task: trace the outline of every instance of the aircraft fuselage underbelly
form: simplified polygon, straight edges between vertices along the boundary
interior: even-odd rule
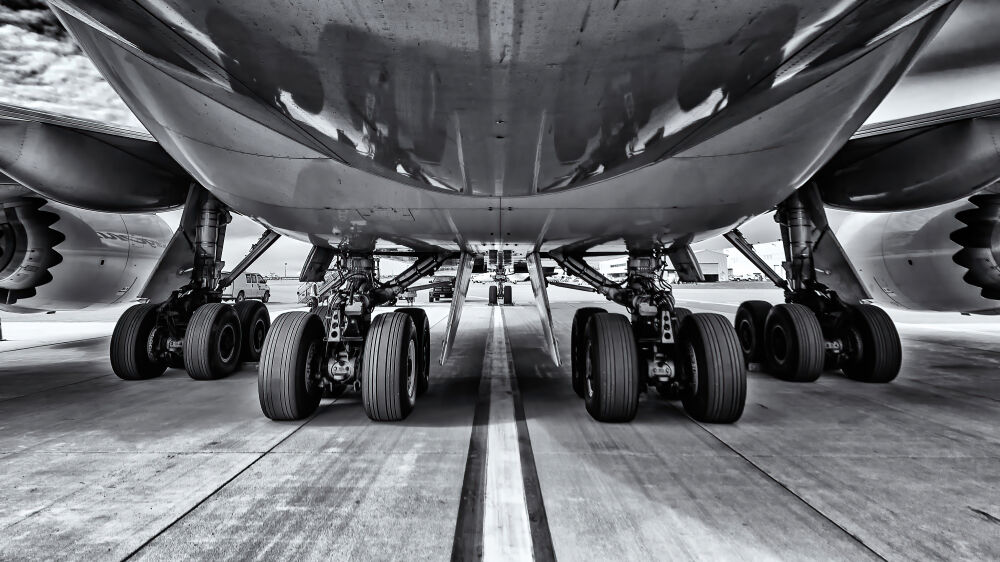
[[[944,2],[759,1],[699,10],[699,2],[629,3],[598,9],[581,2],[442,2],[437,8],[421,3],[304,4],[278,11],[257,3],[144,0],[129,8],[106,2],[53,1],[58,16],[155,138],[194,177],[228,205],[291,237],[364,249],[379,239],[415,247],[544,249],[612,243],[642,246],[713,234],[773,206],[808,179],[853,134],[888,91],[941,20]]]

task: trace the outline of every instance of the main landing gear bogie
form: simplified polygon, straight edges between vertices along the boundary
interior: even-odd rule
[[[118,377],[128,381],[158,377],[168,368],[184,369],[194,380],[213,380],[223,378],[234,372],[242,362],[256,362],[271,323],[267,309],[261,302],[245,300],[235,305],[220,303],[207,303],[195,309],[186,324],[171,327],[170,320],[182,314],[182,308],[153,303],[136,305],[126,310],[116,325],[111,342],[110,356],[113,370]]]
[[[693,314],[690,310],[675,306],[670,288],[662,280],[663,260],[657,255],[629,255],[627,282],[620,284],[609,280],[579,258],[555,253],[554,258],[561,266],[631,312],[631,317],[607,312],[604,308],[588,307],[576,310],[571,329],[571,367],[573,391],[585,401],[587,412],[600,422],[628,422],[637,415],[640,393],[652,386],[663,399],[681,400],[684,410],[695,420],[707,423],[734,423],[742,416],[746,397],[746,373],[739,339],[732,325],[722,315],[707,313]]]
[[[811,382],[817,380],[824,370],[840,368],[848,378],[864,382],[887,383],[896,377],[900,369],[902,352],[898,331],[888,314],[878,307],[866,304],[842,305],[833,311],[817,314],[807,305],[792,303],[775,305],[769,310],[763,323],[758,321],[764,307],[758,305],[758,301],[748,301],[741,305],[736,318],[736,329],[739,334],[744,360],[748,366],[757,363],[777,378],[794,382]]]
[[[746,397],[746,373],[736,332],[724,316],[708,313],[693,314],[683,308],[676,343],[652,357],[654,351],[641,343],[633,325],[625,315],[605,313],[602,309],[587,308],[577,311],[572,335],[577,339],[571,353],[574,392],[580,389],[588,411],[594,419],[604,422],[628,422],[637,414],[639,394],[648,385],[656,386],[660,394],[672,399],[680,399],[686,412],[695,420],[708,423],[733,423],[741,417]],[[668,382],[656,380],[648,375],[642,365],[652,361],[673,363],[675,377]]]
[[[120,378],[128,380],[153,378],[162,374],[166,368],[183,368],[195,380],[210,380],[222,378],[234,372],[241,362],[257,360],[270,323],[268,311],[262,302],[247,300],[242,290],[237,294],[235,306],[221,302],[223,290],[277,239],[277,234],[267,230],[243,260],[223,278],[221,257],[226,228],[232,217],[223,204],[197,186],[192,189],[177,232],[184,236],[175,236],[171,244],[179,244],[182,248],[168,249],[163,253],[174,261],[153,272],[149,286],[164,285],[164,279],[175,280],[178,271],[191,271],[187,284],[172,292],[164,301],[135,305],[124,312],[116,325],[111,342],[110,357],[113,370]],[[191,262],[186,261],[187,251],[192,251]]]
[[[314,414],[322,397],[336,398],[352,389],[359,393],[364,411],[372,421],[401,421],[411,414],[418,398],[429,390],[431,346],[429,320],[423,308],[407,307],[373,316],[373,309],[391,303],[418,279],[429,275],[450,257],[447,253],[422,256],[406,270],[388,282],[381,282],[373,256],[357,255],[342,256],[333,271],[335,275],[316,296],[321,305],[286,320],[287,313],[278,318],[264,342],[258,377],[258,390],[262,410],[267,417],[277,420],[302,419]]]

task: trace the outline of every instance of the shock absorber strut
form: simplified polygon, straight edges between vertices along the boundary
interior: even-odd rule
[[[223,262],[221,261],[226,225],[231,221],[231,215],[215,197],[207,197],[203,203],[198,219],[195,235],[195,263],[193,283],[197,288],[210,290],[215,290],[219,283]]]
[[[778,206],[778,212],[775,219],[779,221],[783,240],[787,241],[784,247],[789,288],[793,291],[804,290],[814,280],[815,274],[812,257],[813,243],[811,233],[812,225],[805,207],[798,193],[795,193]]]

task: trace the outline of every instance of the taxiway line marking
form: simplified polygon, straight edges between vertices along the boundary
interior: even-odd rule
[[[501,311],[493,310],[491,337],[484,366],[489,375],[490,407],[487,430],[485,488],[483,510],[483,560],[533,560],[532,534],[525,491],[513,387],[513,376]]]

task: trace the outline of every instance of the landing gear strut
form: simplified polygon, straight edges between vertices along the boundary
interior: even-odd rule
[[[770,373],[785,380],[807,382],[815,381],[824,370],[839,368],[850,378],[866,382],[890,382],[898,373],[901,362],[901,347],[898,333],[892,321],[883,310],[862,302],[870,298],[827,223],[825,212],[814,186],[806,186],[778,205],[775,219],[780,225],[785,257],[783,278],[773,271],[757,254],[738,230],[727,233],[726,238],[780,288],[784,289],[786,303],[774,306],[762,301],[742,302],[735,319],[744,361],[748,364],[762,364]],[[828,276],[826,284],[817,278],[820,272]]]
[[[191,189],[178,232],[166,249],[160,265],[151,278],[147,295],[152,302],[131,307],[120,318],[112,335],[110,355],[113,370],[120,378],[128,380],[145,379],[159,376],[168,367],[184,367],[192,378],[199,380],[218,379],[231,374],[242,361],[256,361],[270,324],[267,308],[260,302],[243,301],[234,306],[222,302],[222,290],[234,276],[239,275],[277,239],[277,234],[267,231],[244,259],[226,279],[221,278],[223,242],[231,215],[222,203],[196,185]],[[189,276],[182,287],[169,293],[169,297],[158,296],[157,291],[181,279],[179,271]]]
[[[317,303],[322,303],[309,312],[290,312],[280,316],[264,340],[258,374],[258,393],[263,414],[274,420],[301,420],[316,411],[321,396],[337,396],[348,388],[359,389],[366,414],[374,421],[398,421],[407,417],[413,409],[417,398],[429,387],[430,342],[429,323],[423,309],[405,308],[372,317],[375,307],[395,300],[420,278],[430,275],[454,255],[447,253],[423,255],[409,268],[387,283],[380,282],[374,256],[368,253],[359,255],[341,254],[334,267],[335,275],[317,290]],[[320,279],[326,267],[306,267],[307,271],[315,269]]]
[[[582,308],[575,313],[571,331],[572,386],[577,395],[584,398],[587,410],[594,419],[605,422],[628,422],[637,414],[639,393],[651,385],[668,399],[681,399],[686,412],[696,420],[711,423],[734,423],[742,415],[746,393],[746,374],[738,338],[732,326],[721,315],[708,313],[693,314],[685,309],[676,307],[670,286],[663,280],[665,254],[676,255],[680,261],[691,253],[685,248],[674,248],[667,251],[630,252],[628,263],[628,276],[623,284],[614,283],[585,262],[583,258],[556,251],[548,253],[565,271],[578,277],[612,301],[626,307],[631,316],[609,313],[600,308]],[[695,261],[688,270],[694,275],[698,273]]]

